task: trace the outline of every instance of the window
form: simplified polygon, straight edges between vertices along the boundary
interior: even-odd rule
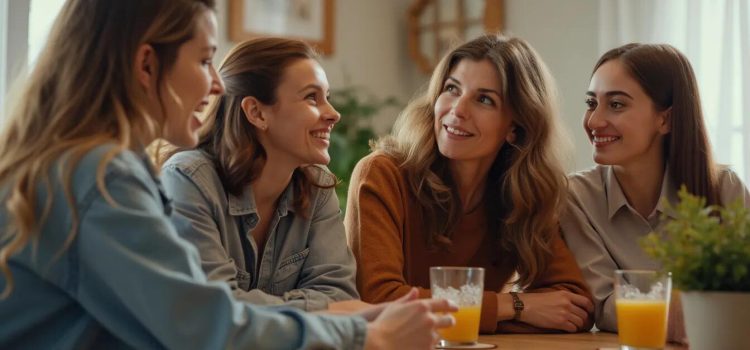
[[[49,35],[50,30],[54,20],[60,11],[65,0],[31,0],[29,16],[28,37],[28,57],[29,67],[33,66]]]
[[[8,18],[7,14],[8,4],[8,0],[0,0],[0,71],[0,106],[5,106],[4,102],[6,87],[6,62],[8,62],[7,55],[7,30]]]
[[[11,85],[22,72],[27,71],[36,59],[48,36],[51,25],[62,7],[64,0],[0,0],[0,104],[4,109],[6,95]]]

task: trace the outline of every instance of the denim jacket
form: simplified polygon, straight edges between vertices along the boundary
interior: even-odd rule
[[[251,233],[260,221],[251,187],[247,186],[238,197],[225,191],[212,159],[203,151],[193,150],[178,153],[171,157],[162,168],[162,177],[165,188],[174,199],[175,217],[178,233],[197,247],[201,256],[203,268],[209,279],[228,282],[236,297],[241,300],[264,305],[284,304],[310,311],[325,309],[329,302],[359,298],[355,281],[356,262],[347,244],[337,197],[333,189],[312,188],[310,212],[307,218],[294,210],[294,190],[291,182],[281,196],[271,221],[267,240],[261,256]]]
[[[46,221],[40,222],[39,237],[8,261],[15,287],[8,298],[0,300],[0,348],[59,349],[99,348],[176,349],[225,349],[362,348],[365,336],[366,322],[358,317],[312,315],[284,306],[256,306],[236,301],[226,283],[208,281],[201,268],[198,250],[178,235],[170,219],[170,205],[144,154],[125,151],[115,156],[105,167],[104,185],[110,197],[103,196],[96,184],[96,174],[99,163],[113,147],[104,145],[87,152],[72,172],[72,192],[78,223],[74,238],[65,246],[72,226],[71,213],[56,165],[52,167],[49,187],[42,183],[38,186],[37,207],[42,209],[48,195],[53,197]],[[4,206],[0,211],[0,227],[7,233],[8,213]],[[0,197],[7,198],[9,191],[7,185],[0,189]],[[0,274],[0,289],[9,282]],[[0,236],[3,246],[9,238]]]

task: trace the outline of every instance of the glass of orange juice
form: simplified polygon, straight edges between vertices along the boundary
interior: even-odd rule
[[[670,301],[671,287],[671,273],[646,270],[615,270],[615,298],[619,340],[622,350],[645,349],[663,349],[666,343],[668,310]]]
[[[433,298],[450,300],[459,306],[459,310],[453,314],[456,322],[453,327],[438,330],[441,339],[437,347],[444,347],[476,345],[479,337],[479,327],[484,281],[484,269],[473,267],[430,267],[431,294]]]

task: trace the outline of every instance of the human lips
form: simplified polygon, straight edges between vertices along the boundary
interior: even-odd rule
[[[202,113],[205,109],[208,104],[209,104],[208,101],[204,100],[205,101],[201,101],[201,103],[195,108],[195,112]]]
[[[443,125],[444,128],[449,135],[451,135],[461,137],[470,137],[475,135],[457,126],[447,125]]]
[[[326,127],[328,128],[318,129],[314,130],[309,133],[312,137],[326,141],[329,141],[332,128],[333,127]]]
[[[613,143],[621,139],[621,137],[613,135],[592,135],[592,136],[591,140],[595,147],[602,147]]]

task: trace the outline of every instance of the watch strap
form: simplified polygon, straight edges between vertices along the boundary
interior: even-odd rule
[[[509,294],[511,295],[513,302],[514,315],[513,320],[517,321],[520,320],[521,312],[522,312],[524,308],[524,304],[522,300],[518,297],[517,292],[510,292]]]

